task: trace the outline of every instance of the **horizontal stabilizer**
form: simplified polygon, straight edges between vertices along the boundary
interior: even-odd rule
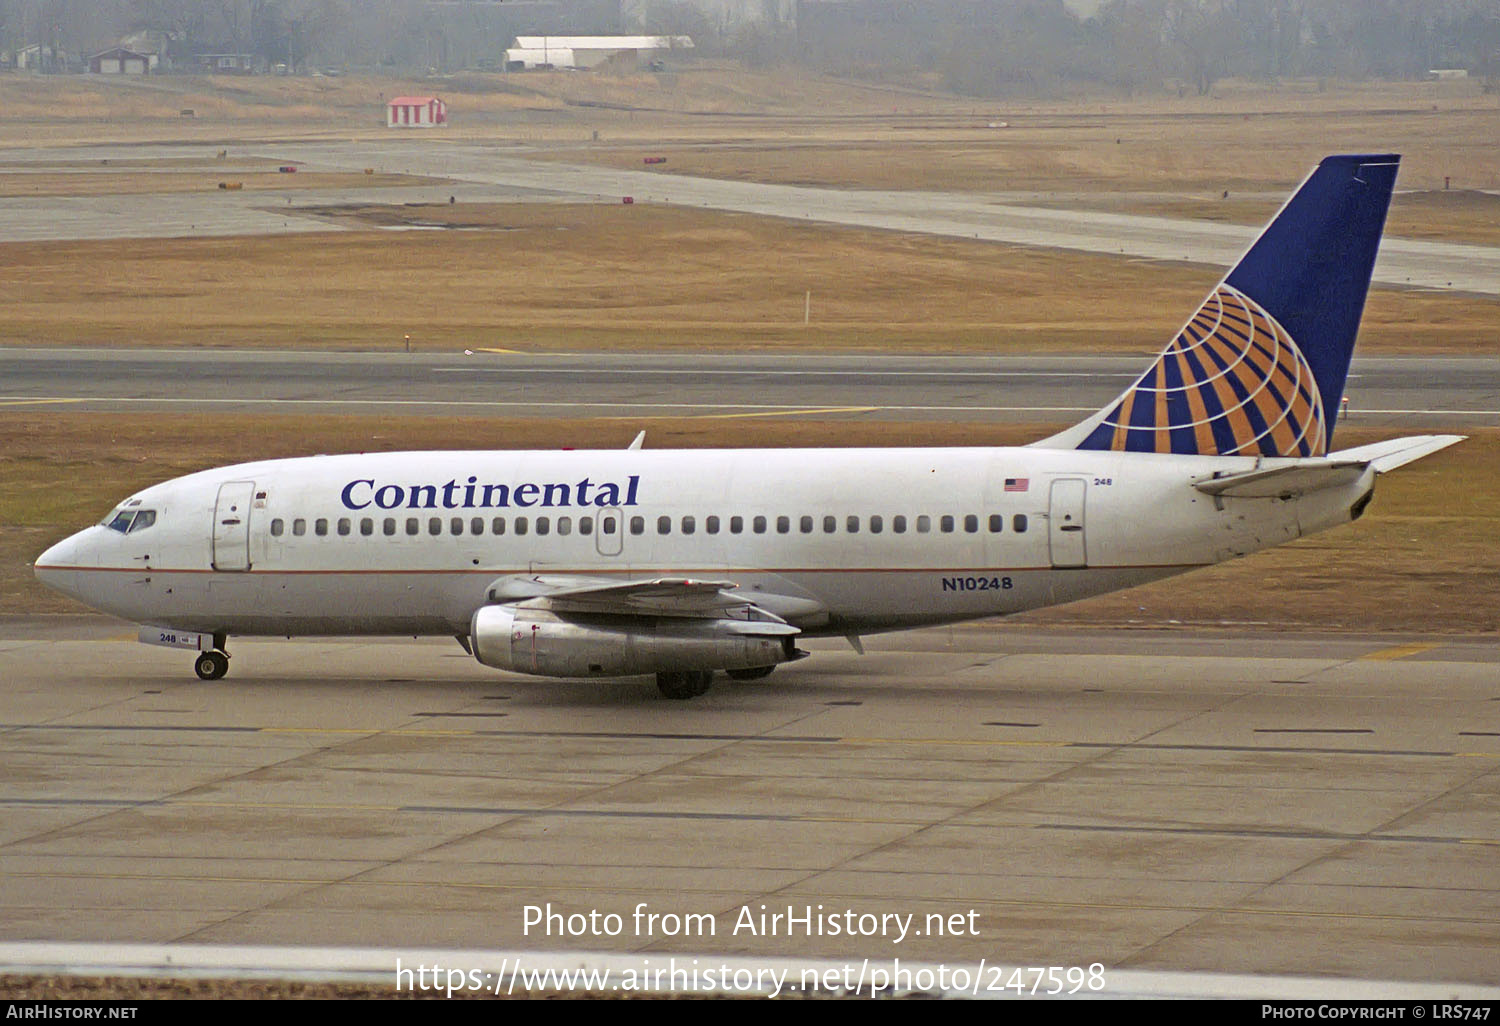
[[[1238,498],[1272,498],[1285,497],[1352,483],[1365,473],[1369,465],[1361,461],[1305,460],[1276,467],[1263,468],[1197,482],[1193,486],[1204,493],[1216,496]]]
[[[1380,474],[1390,471],[1464,440],[1468,436],[1452,435],[1422,435],[1389,440],[1330,454],[1330,459],[1347,460],[1359,460],[1367,462]]]
[[[1463,440],[1465,436],[1449,435],[1427,435],[1390,440],[1335,453],[1326,458],[1280,462],[1274,466],[1261,465],[1250,470],[1195,482],[1194,488],[1209,495],[1234,498],[1283,498],[1353,483],[1371,469],[1378,474],[1393,470]]]

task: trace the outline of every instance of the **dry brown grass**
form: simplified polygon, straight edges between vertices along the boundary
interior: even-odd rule
[[[490,226],[485,231],[317,234],[300,236],[11,244],[3,247],[9,295],[0,344],[119,345],[390,349],[409,333],[419,348],[495,347],[538,350],[760,348],[1029,352],[1064,350],[1154,352],[1177,330],[1220,274],[1212,269],[657,206],[459,204],[326,212],[329,216]],[[1454,294],[1374,291],[1361,337],[1364,350],[1495,352],[1500,301]],[[806,291],[812,291],[812,324],[801,324]]]
[[[1292,113],[1253,115],[1187,105],[1175,113],[1077,109],[1006,115],[1008,127],[990,129],[984,116],[955,120],[895,118],[882,123],[825,124],[730,126],[716,139],[631,140],[637,148],[588,146],[555,151],[554,158],[641,168],[644,155],[665,156],[664,173],[839,187],[1005,191],[1155,191],[1221,194],[1223,190],[1290,190],[1321,157],[1338,152],[1402,152],[1401,188],[1439,190],[1448,176],[1454,188],[1500,189],[1500,150],[1490,141],[1500,136],[1500,100],[1485,104],[1434,109],[1410,102],[1391,108],[1358,112],[1325,107]]]
[[[442,184],[446,180],[411,175],[314,172],[282,173],[274,171],[224,169],[219,171],[188,171],[32,173],[0,173],[0,197],[53,196],[96,196],[158,194],[218,190],[222,183],[236,183],[243,191],[340,189]]]
[[[117,502],[147,484],[204,468],[246,460],[328,452],[444,448],[460,437],[473,449],[621,448],[642,427],[652,448],[844,446],[1006,445],[1030,442],[1054,426],[693,419],[562,421],[321,416],[49,414],[0,413],[0,610],[12,613],[81,611],[77,605],[36,585],[28,563],[51,543],[103,516]],[[1500,630],[1500,515],[1491,498],[1500,491],[1500,430],[1485,428],[1468,441],[1382,479],[1372,511],[1356,524],[1254,557],[1130,592],[1026,616],[1031,621],[1072,623],[1261,623],[1281,627],[1480,632]],[[1395,432],[1342,427],[1339,446],[1358,445]]]
[[[760,180],[890,188],[1202,191],[1290,188],[1319,157],[1333,151],[1400,151],[1406,155],[1402,187],[1438,190],[1449,175],[1455,188],[1500,188],[1500,99],[1480,94],[1478,82],[1333,83],[1321,92],[1316,82],[1222,83],[1212,96],[1099,96],[1051,101],[985,100],[837,80],[780,69],[765,74],[705,65],[663,75],[543,73],[462,76],[428,81],[353,77],[333,79],[166,76],[141,81],[94,76],[0,76],[0,142],[16,146],[116,141],[225,143],[258,139],[391,138],[382,121],[382,100],[401,93],[437,93],[449,101],[451,124],[436,136],[573,147],[559,156],[639,168],[644,152],[670,156],[666,171]]]

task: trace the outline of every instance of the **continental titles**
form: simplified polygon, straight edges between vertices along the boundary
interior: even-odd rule
[[[584,507],[606,508],[638,505],[639,475],[629,475],[624,484],[609,481],[595,482],[587,477],[572,483],[551,483],[529,482],[517,484],[482,482],[474,475],[463,482],[453,479],[441,484],[405,484],[385,483],[375,479],[359,479],[348,482],[341,491],[342,504],[351,511],[373,507],[384,510],[403,509],[466,509]]]

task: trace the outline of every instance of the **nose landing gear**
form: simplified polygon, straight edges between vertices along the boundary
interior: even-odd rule
[[[222,679],[227,673],[229,662],[229,656],[224,651],[214,650],[200,653],[195,661],[194,668],[199,678],[206,681]]]

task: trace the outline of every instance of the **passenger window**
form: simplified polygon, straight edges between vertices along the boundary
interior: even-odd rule
[[[609,515],[600,518],[600,530],[602,534],[613,536],[616,532],[616,521],[614,516]]]
[[[854,534],[859,532],[860,528],[860,518],[855,515],[849,515],[846,520],[846,528],[849,533]]]
[[[341,536],[347,536],[351,533],[352,521],[348,518],[339,518],[337,525],[337,533]]]
[[[812,533],[814,529],[814,517],[805,515],[800,517],[800,521],[799,525],[801,533],[808,534]]]
[[[406,519],[405,532],[408,536],[417,536],[420,532],[420,523],[419,518],[411,517]]]
[[[388,537],[393,537],[396,533],[396,522],[394,518],[384,518],[382,528],[383,534]]]
[[[897,515],[893,517],[892,528],[894,533],[905,533],[907,528],[907,518],[903,515]]]
[[[494,535],[499,536],[506,534],[506,522],[504,517],[494,517],[491,523],[491,530]]]
[[[757,516],[753,518],[752,524],[753,532],[757,534],[762,534],[766,533],[767,527],[767,518],[763,516]]]
[[[284,521],[280,518],[275,518],[271,521],[270,528],[270,534],[274,537],[280,537],[284,531]]]
[[[535,529],[535,533],[540,536],[549,534],[550,528],[550,518],[546,516],[539,516],[536,520]]]
[[[940,518],[940,528],[943,533],[953,533],[955,525],[955,518],[950,515],[945,515]]]
[[[450,519],[450,534],[454,536],[461,536],[464,532],[464,520],[459,517],[454,517]]]
[[[976,533],[979,529],[979,519],[977,515],[965,515],[964,522],[964,529],[966,533]]]
[[[364,536],[372,536],[374,529],[373,520],[367,517],[361,519],[360,526],[360,533]]]
[[[869,522],[869,529],[871,534],[878,534],[882,532],[883,528],[883,518],[879,515],[871,515]]]
[[[513,523],[513,531],[515,535],[520,536],[526,535],[528,531],[528,518],[523,516],[521,517],[516,517]]]
[[[328,535],[328,520],[325,518],[319,518],[315,521],[314,528],[315,534],[320,537]]]
[[[475,517],[470,519],[470,534],[476,536],[484,534],[484,523],[482,518]]]
[[[572,530],[572,518],[565,516],[558,518],[558,534],[561,536],[567,536],[571,534]]]
[[[592,517],[585,516],[579,518],[579,522],[578,527],[580,535],[589,535],[593,533],[594,522]]]
[[[681,520],[681,529],[683,534],[690,535],[694,533],[696,526],[694,516],[684,516]]]
[[[822,529],[824,533],[829,534],[835,533],[837,529],[837,520],[835,516],[825,515],[822,521]]]
[[[1002,533],[1004,520],[1003,515],[995,514],[991,514],[988,519],[988,528],[991,533]]]
[[[432,536],[436,536],[442,534],[442,525],[441,518],[437,517],[430,517],[428,524],[428,533]]]
[[[730,532],[734,534],[740,534],[743,530],[743,518],[740,516],[731,516],[729,524]]]
[[[670,533],[671,527],[671,520],[669,516],[658,516],[657,529],[659,535],[666,535]]]
[[[720,518],[717,516],[708,516],[705,521],[705,527],[706,533],[713,535],[719,533],[720,525]]]
[[[293,521],[292,528],[292,535],[299,537],[305,536],[306,528],[306,521],[302,518],[298,518]],[[135,530],[135,525],[133,525],[131,530]],[[139,515],[136,522],[139,523]]]
[[[1012,525],[1013,529],[1016,533],[1023,533],[1027,530],[1028,524],[1027,516],[1023,514],[1018,514],[1013,517]]]
[[[919,515],[916,519],[916,531],[919,533],[929,533],[931,529],[931,518],[927,515]]]
[[[129,528],[129,533],[135,533],[150,527],[155,523],[156,515],[153,510],[139,510]]]
[[[633,516],[629,523],[630,534],[638,536],[644,534],[645,528],[644,518],[640,516]]]
[[[790,518],[784,515],[777,517],[776,526],[778,534],[786,534],[790,532]]]

